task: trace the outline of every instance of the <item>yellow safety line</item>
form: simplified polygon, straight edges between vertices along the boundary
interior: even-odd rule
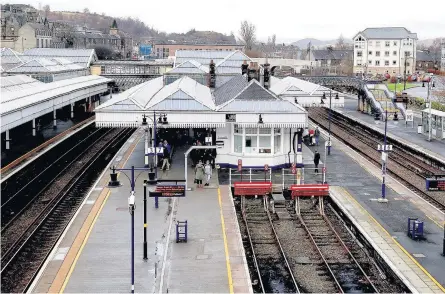
[[[393,237],[372,215],[366,210],[362,207],[360,203],[345,189],[341,188],[356,204],[361,211],[365,213],[376,223],[378,227],[382,229],[392,240],[413,262],[440,288],[441,291],[445,292],[445,288],[426,270],[423,266],[419,264],[415,258]]]
[[[73,271],[82,252],[84,247],[85,246],[93,228],[108,198],[112,191],[108,191],[108,192],[97,213],[86,235],[78,252],[77,253],[75,258],[66,277],[64,282],[60,291],[60,293],[63,293],[69,281]]]
[[[425,215],[427,217],[435,224],[440,228],[443,228],[445,225],[445,220],[442,224],[436,220],[427,215],[425,211],[423,211],[422,206],[417,203],[417,201],[411,201],[412,205],[413,204],[422,211]],[[375,175],[367,166],[365,163],[361,163],[359,160],[354,157],[349,155],[350,159],[351,158],[364,169],[372,176],[373,176],[378,179],[381,180],[377,172]],[[407,189],[405,186],[396,179],[391,176],[389,178],[395,181]],[[391,187],[391,186],[387,184],[388,187],[394,191],[396,190]],[[401,193],[395,192],[399,195]],[[416,196],[421,197],[417,195],[416,193]]]
[[[64,291],[68,283],[76,265],[79,258],[88,240],[92,230],[97,220],[111,193],[110,189],[106,196],[93,220],[92,224],[91,224],[79,250],[77,253],[75,258],[65,279],[61,289],[59,293],[64,293]],[[135,149],[142,137],[140,137],[136,144],[133,147],[131,151],[125,161],[123,165],[124,168],[126,164],[133,153]],[[118,179],[120,175],[120,171],[117,176]]]
[[[229,255],[227,240],[226,234],[225,225],[222,208],[222,202],[221,197],[220,188],[218,188],[218,197],[220,209],[221,224],[223,233],[224,248],[225,250],[226,263],[228,278],[229,288],[229,292],[232,294],[234,293],[233,287],[233,283]]]

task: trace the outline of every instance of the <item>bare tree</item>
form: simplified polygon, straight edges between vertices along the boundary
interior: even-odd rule
[[[51,10],[50,11],[50,6],[48,5],[44,5],[43,8],[44,14],[45,12],[45,17],[48,17],[48,15]]]
[[[271,44],[273,47],[274,48],[276,44],[276,34],[273,34],[271,37]]]
[[[246,50],[252,50],[254,44],[256,40],[256,29],[255,25],[246,20],[242,22],[241,21],[241,26],[239,32],[242,41],[246,47]]]
[[[343,35],[341,34],[337,40],[337,42],[335,46],[335,49],[347,49],[347,44],[346,46],[345,41]]]
[[[88,8],[84,8],[83,11],[83,13],[88,14],[90,13],[90,10]]]
[[[440,67],[441,53],[441,40],[440,38],[436,38],[432,41],[434,42],[429,46],[427,50],[432,57],[434,61],[434,64],[436,69]]]

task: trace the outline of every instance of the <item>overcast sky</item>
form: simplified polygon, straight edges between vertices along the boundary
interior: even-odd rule
[[[9,1],[1,0],[1,3],[27,3],[36,7],[48,4],[52,10],[82,11],[87,6],[91,12],[104,13],[111,16],[136,17],[159,30],[169,32],[186,32],[193,28],[197,30],[211,30],[228,34],[232,31],[237,35],[241,20],[248,20],[256,25],[258,39],[266,40],[268,35],[277,34],[277,42],[288,42],[309,37],[323,40],[336,39],[341,33],[346,38],[351,38],[359,31],[369,27],[394,26],[402,26],[418,34],[419,39],[426,39],[445,36],[445,0],[416,1],[412,0],[370,0],[366,1],[352,0],[270,0],[266,1],[236,0],[222,0],[216,1],[204,0],[65,0],[19,1],[15,0]]]

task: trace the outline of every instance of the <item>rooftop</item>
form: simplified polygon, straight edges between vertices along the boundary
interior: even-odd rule
[[[13,76],[0,77],[1,93],[8,92],[18,91],[21,90],[31,88],[42,85],[44,83],[30,77],[26,75],[11,75]]]
[[[89,67],[92,62],[97,60],[97,57],[95,53],[94,49],[70,49],[48,48],[33,48],[24,51],[23,55],[29,56],[31,58],[45,58],[62,57],[67,59],[76,64],[80,65],[84,67]]]
[[[54,58],[50,59],[44,58],[35,58],[6,71],[9,73],[52,73],[72,71],[82,70],[86,68],[79,65],[75,64],[64,58]]]
[[[313,53],[314,59],[319,60],[341,60],[349,57],[352,58],[353,53],[353,49],[347,50],[335,50],[325,49],[322,49],[318,50],[312,50],[311,52]]]
[[[376,28],[367,28],[363,31],[359,32],[354,38],[354,40],[356,36],[360,34],[364,36],[365,38],[370,39],[407,39],[405,38],[417,39],[417,34],[412,32],[408,30],[404,27],[380,27]]]

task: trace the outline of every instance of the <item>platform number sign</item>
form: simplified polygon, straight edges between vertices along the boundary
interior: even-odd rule
[[[267,171],[269,170],[269,165],[267,164],[264,165],[264,170]]]
[[[238,159],[238,171],[241,172],[242,170],[242,160],[240,159]]]
[[[292,163],[292,174],[296,174],[296,164],[294,163]]]

